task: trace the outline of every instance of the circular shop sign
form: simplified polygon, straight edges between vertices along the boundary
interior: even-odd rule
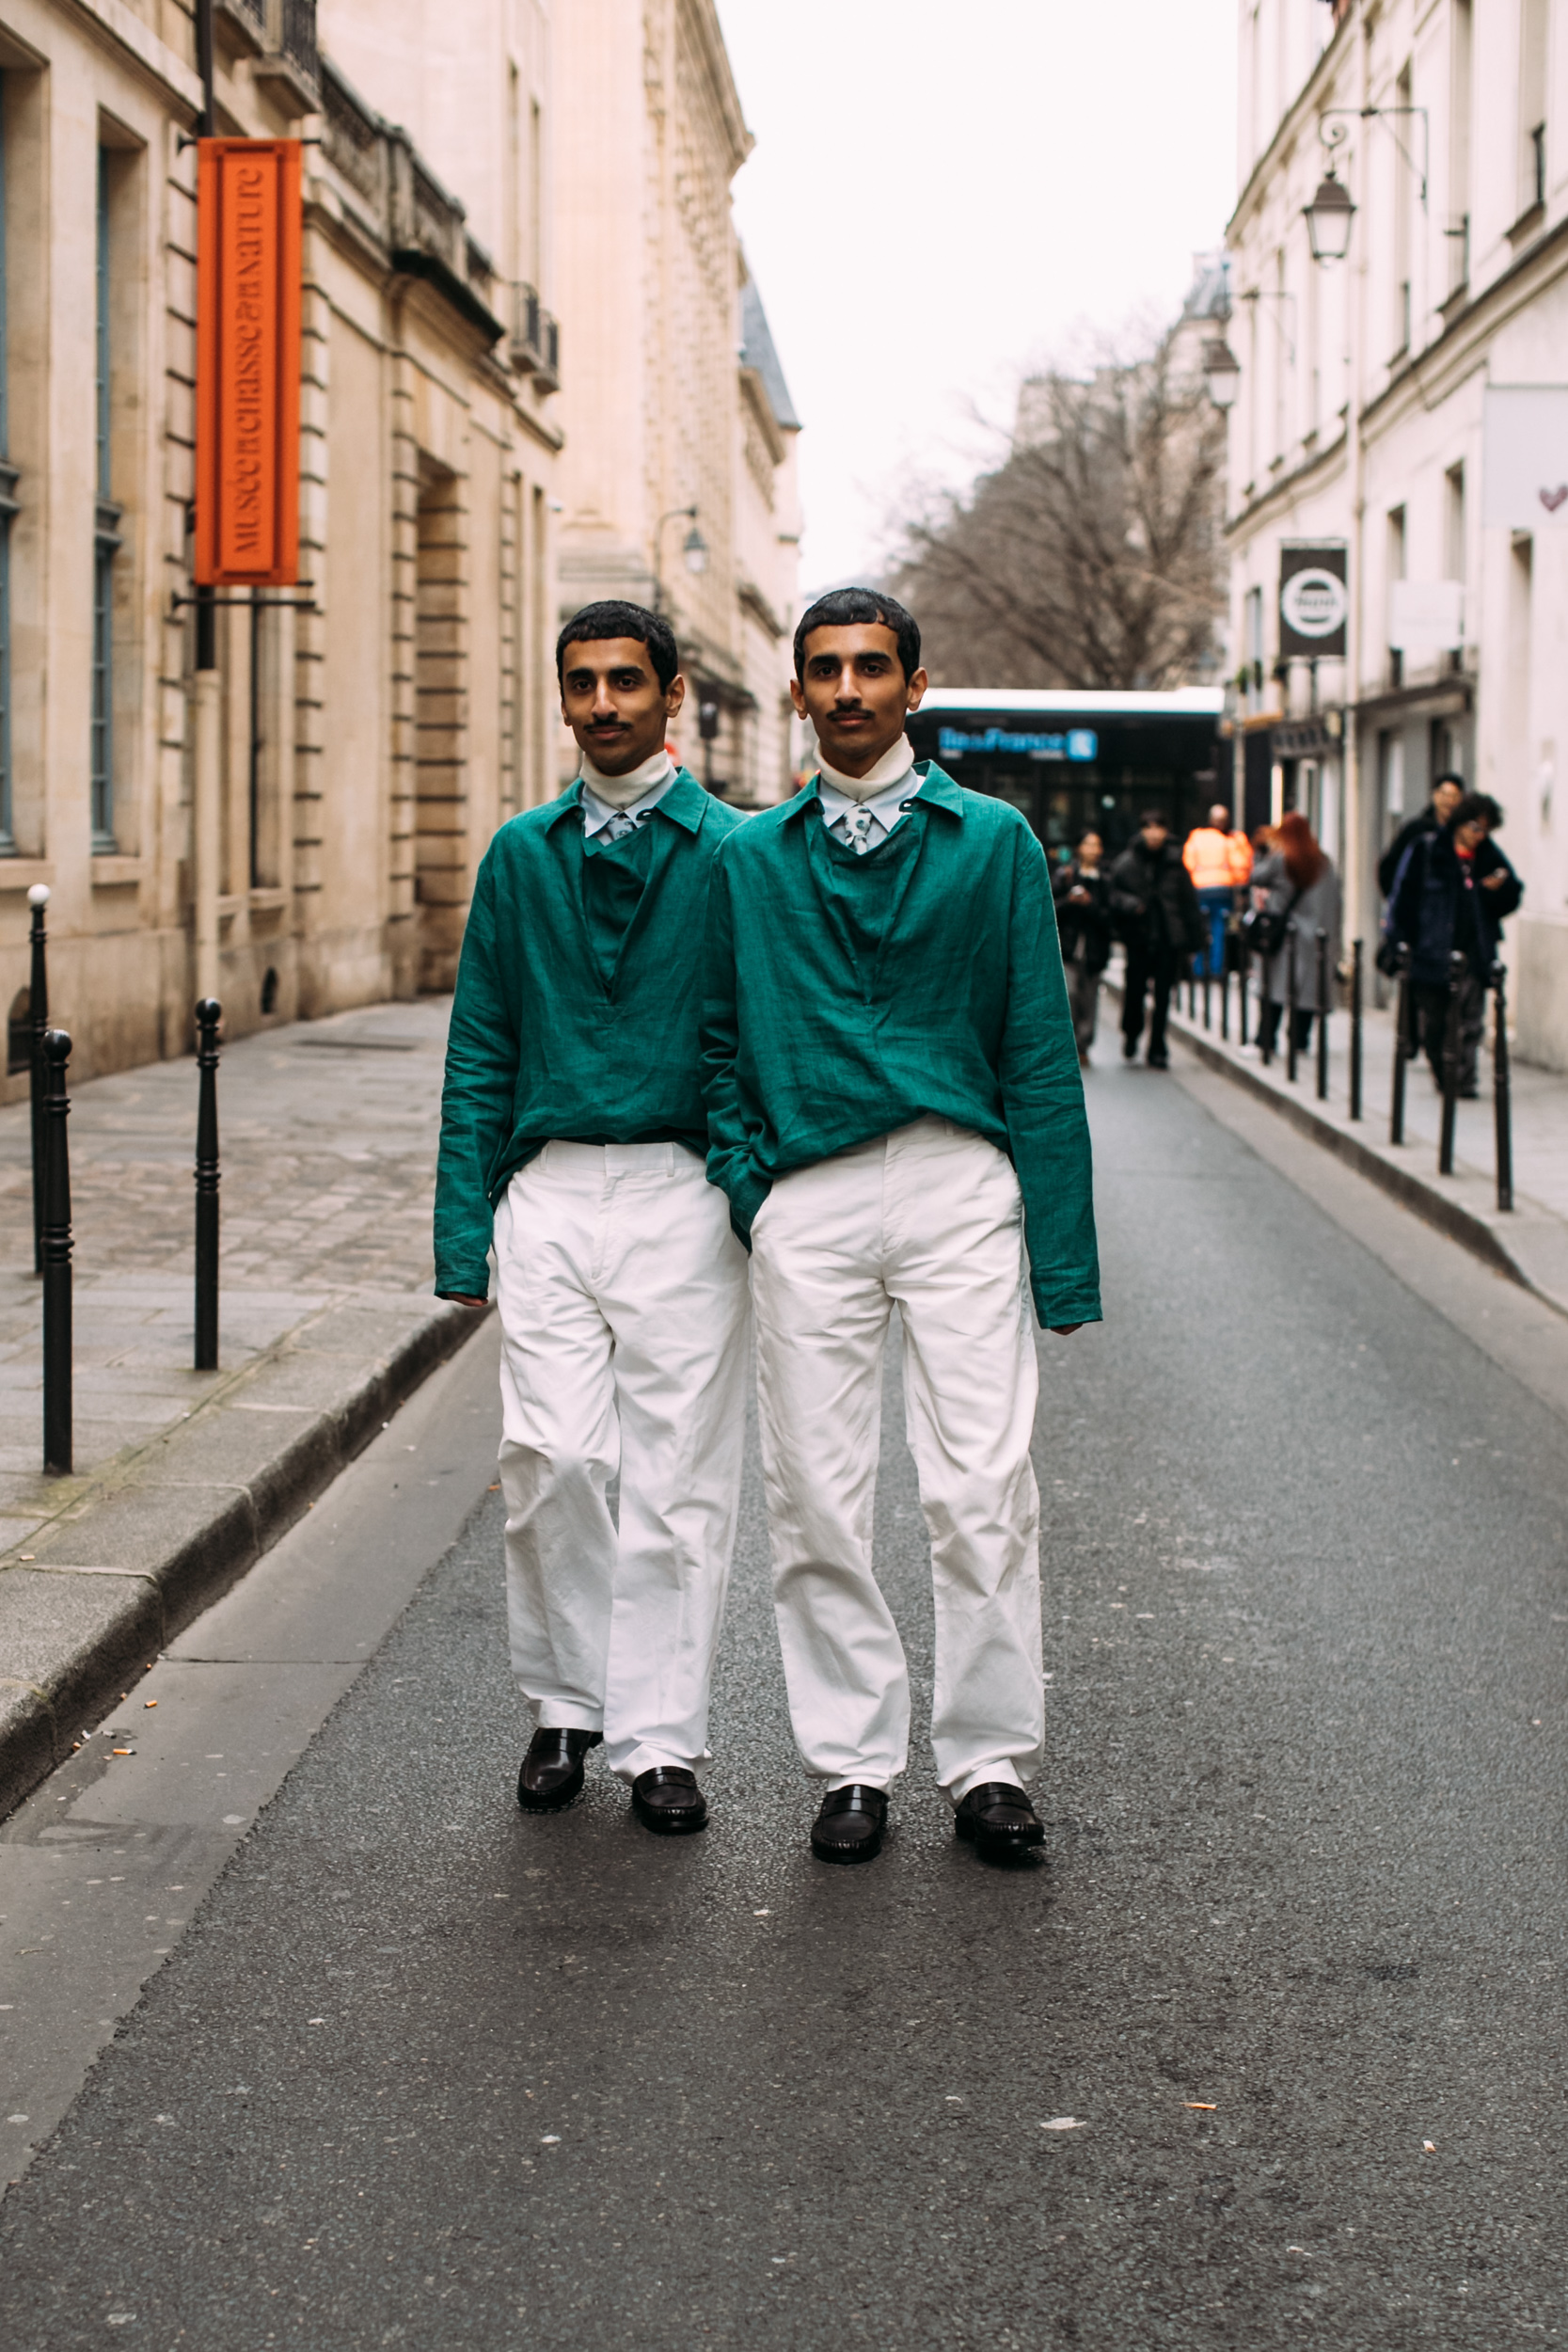
[[[1281,613],[1288,626],[1302,637],[1314,638],[1329,637],[1344,626],[1348,612],[1348,593],[1345,581],[1324,568],[1307,568],[1297,572],[1287,580],[1281,593]]]

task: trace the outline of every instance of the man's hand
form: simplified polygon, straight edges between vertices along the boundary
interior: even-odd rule
[[[1083,1327],[1082,1324],[1076,1324],[1066,1326],[1047,1327],[1053,1335],[1060,1336],[1069,1336]]]
[[[1501,887],[1507,878],[1503,869],[1499,868],[1482,878],[1481,887],[1491,890],[1496,890]]]
[[[488,1298],[461,1294],[436,1294],[441,1297],[453,1303],[458,1303],[472,1307],[483,1307],[488,1304]]]

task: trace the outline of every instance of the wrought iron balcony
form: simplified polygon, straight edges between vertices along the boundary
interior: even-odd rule
[[[521,280],[514,284],[514,315],[511,339],[511,359],[516,373],[531,374],[536,389],[546,394],[560,389],[560,331],[558,320],[545,309],[536,289]]]
[[[316,16],[316,0],[280,0],[278,40],[279,52],[313,85],[319,80]]]

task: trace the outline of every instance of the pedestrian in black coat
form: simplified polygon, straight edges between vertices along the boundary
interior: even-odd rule
[[[1492,836],[1503,819],[1499,804],[1486,794],[1468,794],[1459,802],[1448,822],[1436,833],[1417,837],[1403,861],[1390,912],[1391,936],[1410,950],[1410,977],[1418,1046],[1426,1053],[1436,1084],[1441,1087],[1444,1044],[1450,1004],[1451,955],[1464,955],[1466,968],[1458,982],[1459,1050],[1458,1091],[1470,1098],[1478,1092],[1478,1052],[1484,1025],[1484,993],[1499,950],[1502,922],[1520,905],[1524,885]]]
[[[1137,836],[1111,866],[1110,894],[1112,914],[1127,948],[1122,1020],[1124,1059],[1134,1060],[1144,1025],[1146,995],[1153,990],[1147,1065],[1156,1069],[1167,1069],[1166,1028],[1171,990],[1191,957],[1204,947],[1206,930],[1194,885],[1162,812],[1146,811]]]
[[[1449,820],[1465,789],[1462,777],[1449,771],[1434,778],[1428,803],[1401,827],[1378,861],[1378,885],[1385,900],[1392,897],[1405,854],[1417,840],[1440,831]]]
[[[1087,1065],[1096,1030],[1100,977],[1109,961],[1113,937],[1109,878],[1104,867],[1102,837],[1092,829],[1083,836],[1073,858],[1056,870],[1052,882],[1080,1064]]]

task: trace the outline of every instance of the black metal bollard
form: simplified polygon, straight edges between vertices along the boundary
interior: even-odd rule
[[[1209,967],[1209,961],[1206,956],[1202,977],[1201,991],[1201,1020],[1203,1028],[1207,1033],[1211,1027],[1211,975]]]
[[[1329,1056],[1329,976],[1326,930],[1320,927],[1316,932],[1317,957],[1317,1056],[1316,1059],[1317,1099],[1322,1102],[1328,1101]]]
[[[196,1200],[195,1296],[195,1368],[200,1372],[218,1368],[219,1246],[219,1197],[220,1170],[215,1081],[219,1059],[217,1038],[222,1008],[216,999],[203,998],[195,1008],[198,1035],[198,1116],[195,1171]]]
[[[1494,1098],[1497,1209],[1501,1212],[1513,1211],[1510,1065],[1506,1025],[1505,969],[1499,961],[1494,965],[1490,977],[1495,1000],[1494,1057]]]
[[[1353,945],[1351,978],[1351,1028],[1349,1057],[1349,1117],[1354,1122],[1362,1120],[1363,1067],[1363,1001],[1364,943],[1358,939]]]
[[[1230,959],[1228,939],[1220,975],[1220,1035],[1223,1041],[1228,1042],[1229,1033]]]
[[[45,911],[51,895],[48,885],[40,883],[29,888],[28,898],[31,909],[29,1009],[31,1038],[30,1087],[35,1276],[43,1271],[43,1212],[45,1137],[45,1073],[42,1041],[48,1024]]]
[[[1438,1174],[1451,1177],[1453,1167],[1460,1056],[1461,993],[1467,961],[1459,950],[1450,954],[1449,993],[1445,1021],[1442,1062],[1443,1081]]]
[[[1398,982],[1391,1086],[1389,1142],[1393,1146],[1403,1145],[1407,1061],[1411,1057],[1411,1025],[1413,1015],[1410,989],[1410,953],[1408,947],[1401,946],[1398,950]]]
[[[65,1074],[72,1041],[64,1030],[48,1030],[41,1043],[46,1079],[44,1101],[46,1123],[43,1198],[43,1466],[45,1470],[69,1474],[72,1467],[71,1224],[67,1122],[70,1109]]]
[[[1248,1044],[1248,996],[1250,956],[1247,937],[1244,931],[1241,934],[1238,972],[1239,994],[1239,1043],[1243,1048]]]
[[[1297,926],[1293,918],[1286,926],[1286,948],[1287,963],[1286,983],[1287,1081],[1293,1085],[1298,1076],[1297,1015],[1297,977],[1296,955]]]

